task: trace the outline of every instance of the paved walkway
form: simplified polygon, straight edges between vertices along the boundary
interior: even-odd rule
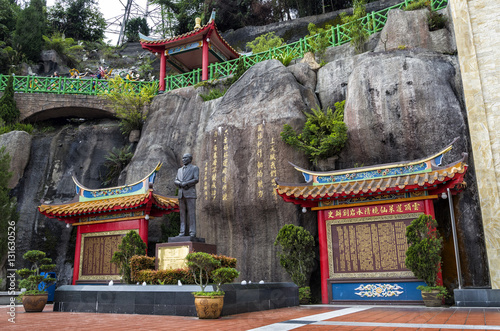
[[[15,324],[8,321],[9,308],[5,306],[0,306],[0,330],[140,330],[204,330],[215,331],[256,330],[260,331],[277,330],[296,330],[300,331],[313,330],[321,331],[326,330],[375,330],[379,331],[398,330],[421,330],[425,331],[436,330],[500,330],[500,308],[437,308],[390,306],[339,306],[325,305],[303,306],[226,316],[216,320],[201,320],[191,317],[140,315],[52,312],[52,305],[47,305],[43,313],[25,313],[22,306],[16,306]]]

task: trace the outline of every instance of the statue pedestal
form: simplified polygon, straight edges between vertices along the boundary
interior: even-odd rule
[[[205,243],[205,238],[201,238],[189,236],[177,236],[175,237],[169,237],[168,239],[168,243],[173,243],[188,242],[192,242]]]
[[[203,242],[198,241],[177,241],[171,242],[169,237],[169,243],[160,243],[156,244],[156,269],[159,270],[184,268],[188,266],[185,263],[185,257],[192,252],[205,252],[211,254],[216,254],[216,245],[204,243],[204,238],[194,238],[203,240]],[[177,239],[183,239],[181,238],[193,239],[194,237],[186,236],[184,237],[171,237]]]

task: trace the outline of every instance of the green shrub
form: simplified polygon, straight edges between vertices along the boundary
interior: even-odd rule
[[[111,151],[105,157],[106,160],[104,164],[107,169],[106,175],[104,180],[102,184],[105,186],[112,184],[116,182],[121,172],[129,163],[134,154],[131,150],[131,145],[120,148],[113,147]]]
[[[309,304],[311,301],[311,294],[310,287],[306,286],[308,287],[303,287],[299,288],[299,303],[302,304]]]
[[[16,102],[14,98],[14,91],[13,84],[14,78],[11,74],[8,79],[6,87],[5,87],[3,95],[0,99],[0,116],[7,125],[17,123],[20,115],[20,111],[17,107]]]
[[[130,258],[130,262],[131,280],[132,282],[136,281],[137,275],[140,271],[149,270],[154,270],[155,268],[155,258],[153,257],[149,257],[145,255],[135,255]]]
[[[280,261],[280,264],[291,277],[293,282],[300,288],[304,287],[308,283],[310,274],[314,265],[314,259],[315,255],[314,250],[315,243],[314,238],[307,230],[302,227],[291,224],[287,224],[282,227],[279,232],[274,243],[275,246],[280,246],[277,255]]]
[[[310,22],[308,26],[309,35],[305,39],[310,50],[314,53],[318,55],[320,59],[324,56],[326,49],[331,46],[331,41],[332,33],[331,26],[327,25],[323,28],[316,27],[316,25]]]
[[[118,250],[114,253],[112,257],[111,262],[116,264],[122,276],[123,281],[127,283],[132,283],[131,276],[131,272],[130,261],[133,256],[138,255],[146,255],[146,245],[142,239],[136,231],[131,230],[122,238],[122,242],[118,246]]]
[[[278,47],[284,45],[284,40],[273,33],[275,32],[270,32],[259,36],[252,41],[247,43],[247,48],[250,48],[254,54],[266,51],[270,49]]]
[[[343,121],[343,114],[345,101],[335,103],[335,113],[328,107],[325,113],[322,109],[312,109],[312,113],[305,113],[307,120],[300,134],[297,134],[293,128],[286,123],[283,130],[280,135],[283,141],[289,145],[302,151],[316,164],[318,160],[330,157],[338,154],[344,146],[347,140],[347,127]]]
[[[150,102],[157,93],[158,89],[158,84],[150,84],[142,87],[140,91],[136,91],[134,84],[129,81],[123,80],[119,75],[114,78],[109,80],[110,85],[110,89],[102,94],[101,94],[106,100],[110,102],[111,106],[115,112],[116,116],[120,119],[120,127],[121,131],[124,135],[128,135],[133,130],[141,130],[144,123],[147,117]]]
[[[222,97],[222,96],[226,93],[227,89],[223,89],[222,91],[216,88],[212,89],[211,89],[208,94],[200,94],[200,96],[203,100],[204,101],[208,101]]]
[[[21,123],[13,123],[15,124],[5,125],[0,125],[0,134],[9,133],[7,132],[16,131],[24,131],[30,134],[32,133],[34,129],[33,125],[32,125],[28,123],[27,124]]]
[[[369,34],[362,24],[362,20],[366,15],[366,0],[354,0],[353,7],[353,15],[347,15],[345,12],[341,13],[341,17],[342,23],[347,25],[348,33],[351,39],[351,44],[354,48],[357,55],[364,52],[364,43],[368,40]]]
[[[406,230],[407,242],[409,246],[406,252],[406,257],[405,264],[408,269],[411,270],[416,277],[423,280],[430,287],[436,286],[437,274],[440,269],[441,261],[441,251],[443,244],[443,240],[436,229],[437,221],[428,215],[421,215],[418,219],[413,220]]]
[[[296,56],[292,53],[282,53],[279,55],[273,56],[273,59],[276,59],[280,61],[284,66],[288,66],[290,63],[295,57]]]
[[[221,289],[221,285],[226,283],[230,283],[239,276],[240,272],[238,272],[235,268],[227,267],[222,267],[218,268],[212,272],[211,277],[213,279],[215,292],[224,293]]]
[[[31,263],[31,269],[26,268],[20,269],[15,272],[22,278],[19,282],[19,288],[26,288],[26,291],[21,294],[20,296],[32,294],[42,294],[46,293],[46,288],[52,284],[56,280],[50,277],[44,278],[46,277],[39,274],[42,272],[48,272],[55,269],[56,265],[52,263],[52,259],[46,257],[46,253],[38,250],[30,250],[23,255],[23,259]],[[44,282],[43,288],[39,291],[39,283]]]
[[[410,11],[417,10],[425,8],[429,8],[430,10],[431,5],[430,0],[416,0],[418,1],[414,1],[406,5],[403,9],[406,11]]]

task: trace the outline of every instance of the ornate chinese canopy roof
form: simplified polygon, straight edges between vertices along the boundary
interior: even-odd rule
[[[142,210],[147,214],[153,216],[160,216],[171,212],[178,211],[178,199],[175,197],[169,197],[163,196],[153,193],[152,185],[158,171],[162,167],[160,162],[148,176],[133,184],[110,188],[100,189],[88,189],[83,186],[73,177],[76,187],[76,197],[68,203],[60,204],[42,204],[38,208],[41,213],[51,218],[56,218],[71,223],[76,222],[80,217],[89,216],[97,214],[105,214],[122,213],[132,211]]]
[[[294,203],[306,207],[327,206],[347,200],[360,202],[372,199],[393,199],[399,197],[408,197],[408,194],[431,195],[442,193],[448,188],[456,193],[462,190],[465,186],[463,178],[467,169],[467,154],[463,153],[462,159],[447,165],[441,166],[443,155],[452,149],[453,142],[437,154],[419,160],[379,165],[327,172],[313,172],[294,166],[296,170],[301,171],[307,183],[288,184],[276,180],[278,193],[285,201]]]
[[[165,52],[169,66],[181,73],[188,72],[198,68],[202,67],[202,42],[204,38],[209,38],[209,52],[208,63],[223,62],[238,58],[241,55],[229,45],[220,34],[213,19],[211,19],[206,25],[196,28],[192,31],[173,37],[161,39],[156,39],[145,36],[139,33],[140,38],[140,42],[143,48],[149,50],[154,53],[160,53]]]

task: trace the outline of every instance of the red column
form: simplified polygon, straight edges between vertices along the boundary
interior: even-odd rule
[[[148,223],[149,221],[145,219],[141,219],[139,222],[139,235],[141,238],[146,244],[147,247],[148,241]]]
[[[321,295],[323,304],[329,304],[328,291],[328,286],[327,281],[329,277],[328,256],[327,239],[326,232],[327,234],[326,227],[325,212],[320,210],[318,213],[318,226],[319,248],[320,260],[321,282]]]
[[[74,267],[72,285],[75,285],[76,281],[78,280],[80,263],[81,247],[81,234],[82,236],[81,230],[81,226],[77,226],[77,233],[75,250]]]
[[[162,50],[161,52],[160,63],[160,80],[159,85],[160,83],[159,90],[164,92],[165,90],[165,85],[166,67],[166,61],[165,50]]]
[[[207,39],[206,41],[207,37],[205,35],[203,39],[202,52],[202,79],[203,81],[208,80],[208,64],[209,60],[208,59],[209,53],[209,49]]]

